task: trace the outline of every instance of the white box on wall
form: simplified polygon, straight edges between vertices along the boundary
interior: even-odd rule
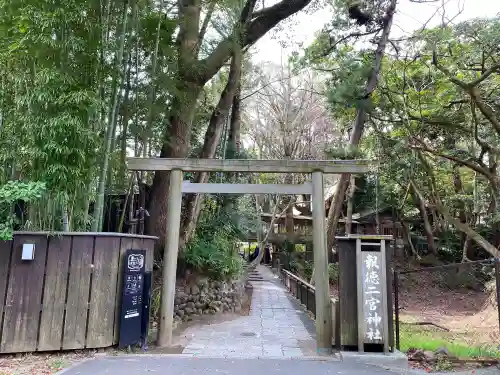
[[[34,259],[35,249],[35,244],[31,244],[27,243],[29,244],[23,244],[22,253],[22,260],[32,260]]]

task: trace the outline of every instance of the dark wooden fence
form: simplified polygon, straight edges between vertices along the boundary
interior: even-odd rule
[[[110,233],[64,233],[16,232],[12,241],[0,241],[0,353],[12,353],[110,347],[118,342],[123,256],[126,249],[147,249],[146,264],[146,271],[151,271],[153,266],[153,250],[156,237]],[[23,243],[35,243],[35,254],[33,260],[21,260]]]

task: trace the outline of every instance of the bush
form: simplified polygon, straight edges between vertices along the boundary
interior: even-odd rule
[[[183,265],[187,268],[215,279],[221,280],[234,279],[241,275],[245,263],[239,253],[239,244],[241,239],[246,237],[247,232],[253,232],[257,229],[249,226],[254,221],[249,212],[253,212],[255,205],[248,205],[252,202],[247,200],[236,199],[231,196],[224,200],[219,196],[205,197],[205,199],[196,230],[195,236],[189,241],[182,257]]]
[[[338,264],[334,263],[330,263],[328,266],[328,268],[329,280],[331,284],[336,285],[338,282],[339,271]]]
[[[305,261],[304,270],[304,276],[308,279],[305,281],[309,281],[311,279],[314,266],[313,262],[309,261]]]
[[[207,275],[214,279],[225,279],[236,278],[242,273],[244,261],[233,249],[233,244],[220,235],[216,235],[213,242],[202,238],[197,238],[190,242],[183,256],[185,264],[190,268],[197,272]]]
[[[14,214],[14,205],[19,201],[26,203],[34,202],[42,198],[43,195],[46,191],[45,183],[39,182],[9,181],[1,186],[0,187],[0,240],[11,240],[12,238],[14,226],[17,222],[17,218]]]

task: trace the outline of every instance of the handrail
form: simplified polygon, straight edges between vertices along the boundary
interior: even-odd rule
[[[315,287],[311,284],[307,282],[301,278],[287,270],[282,269],[282,272],[286,274],[290,277],[294,279],[304,285],[310,289],[315,292]],[[336,302],[338,299],[332,296],[330,299],[331,302]]]
[[[282,270],[282,272],[286,273],[289,276],[297,281],[298,281],[307,287],[314,291],[315,291],[315,287],[311,284],[302,279],[296,275],[286,270]]]

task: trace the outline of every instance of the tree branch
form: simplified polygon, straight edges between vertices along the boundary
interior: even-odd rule
[[[281,21],[301,10],[309,4],[312,0],[283,0],[278,3],[261,11],[260,15],[245,24],[241,34],[241,48],[252,45],[253,44]],[[230,57],[234,46],[234,35],[220,42],[210,55],[205,59],[200,62],[202,71],[200,79],[203,83],[213,77]],[[254,0],[248,0],[249,2]]]
[[[494,65],[482,73],[480,77],[473,81],[468,84],[471,87],[475,87],[485,80],[486,79],[492,74],[499,71],[500,69],[500,63]]]
[[[451,155],[444,154],[427,146],[423,141],[413,138],[413,140],[417,141],[420,146],[411,145],[410,147],[415,150],[419,150],[427,152],[434,155],[454,162],[462,166],[467,167],[483,175],[487,178],[490,179],[493,177],[486,168],[484,168],[468,160],[464,160]]]
[[[216,4],[216,0],[212,0],[209,5],[207,12],[202,25],[199,32],[197,50],[196,49],[196,54],[198,54],[201,47],[201,45],[205,36],[210,21],[214,12]]]

